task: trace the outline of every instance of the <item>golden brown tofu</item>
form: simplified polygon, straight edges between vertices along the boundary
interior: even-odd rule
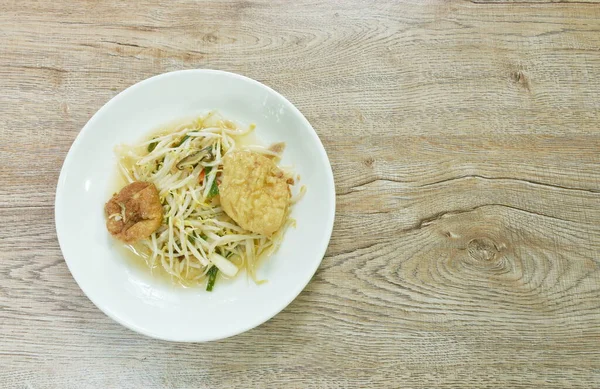
[[[274,233],[281,228],[284,222],[290,202],[290,189],[283,172],[277,166],[273,160],[257,153],[246,151],[239,151],[231,153],[224,157],[222,180],[220,187],[221,204],[224,210],[238,225],[247,230],[270,237]]]
[[[162,206],[160,202],[158,191],[154,184],[147,182],[141,182],[137,181],[125,186],[119,193],[114,195],[105,205],[106,224],[109,232],[116,238],[127,243],[133,243],[137,241],[148,237],[159,228],[162,222]]]

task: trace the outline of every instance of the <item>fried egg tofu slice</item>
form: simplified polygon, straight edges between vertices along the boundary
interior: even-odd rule
[[[222,182],[220,186],[220,199],[223,210],[239,225],[246,230],[269,237],[281,228],[285,221],[290,203],[291,193],[284,173],[273,160],[258,153],[247,151],[235,151],[223,157],[223,165]]]

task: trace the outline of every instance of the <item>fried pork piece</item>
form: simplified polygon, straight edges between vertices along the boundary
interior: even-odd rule
[[[158,191],[154,184],[147,182],[141,182],[137,181],[126,186],[118,193],[114,195],[105,205],[106,225],[109,232],[116,238],[127,243],[134,243],[137,241],[148,237],[159,228],[162,222],[162,206],[159,198]]]
[[[241,227],[255,233],[261,234],[269,237],[282,227],[284,222],[290,202],[290,189],[283,172],[277,166],[273,160],[257,153],[246,151],[238,151],[226,155],[223,160],[223,167],[222,182],[220,186],[221,205],[224,211]]]

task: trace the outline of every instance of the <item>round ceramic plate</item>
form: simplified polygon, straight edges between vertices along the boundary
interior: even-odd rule
[[[84,127],[74,142],[64,162],[57,187],[55,212],[57,235],[66,262],[75,280],[92,302],[110,317],[128,328],[149,336],[167,340],[195,342],[215,340],[241,333],[265,322],[286,307],[307,285],[322,260],[332,232],[335,210],[335,191],[331,167],[322,143],[305,117],[284,97],[261,83],[236,74],[210,70],[189,70],[163,74],[143,81],[118,94],[97,112]],[[293,208],[292,215],[297,221],[297,227],[288,229],[279,250],[261,263],[258,274],[269,282],[256,286],[243,272],[234,280],[216,284],[212,293],[200,288],[182,288],[151,275],[146,269],[126,258],[120,245],[106,231],[103,207],[113,192],[116,168],[115,145],[139,142],[154,129],[180,119],[205,113],[217,109],[224,117],[242,124],[255,123],[257,139],[265,144],[282,141],[286,143],[282,164],[292,166],[301,177],[300,183],[308,187],[305,196]]]

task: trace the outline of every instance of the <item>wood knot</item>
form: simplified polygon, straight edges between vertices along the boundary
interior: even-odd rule
[[[208,34],[205,36],[205,40],[210,43],[216,43],[218,39],[216,35],[212,34]]]
[[[372,167],[375,161],[376,160],[372,157],[368,157],[364,162],[365,166],[370,167]]]
[[[470,241],[467,246],[467,249],[470,257],[477,261],[489,262],[494,260],[499,252],[499,251],[495,243],[491,240],[487,238],[477,238]]]
[[[531,86],[528,77],[521,71],[515,71],[511,73],[511,78],[513,82],[514,82],[526,90],[529,91],[531,90]]]

